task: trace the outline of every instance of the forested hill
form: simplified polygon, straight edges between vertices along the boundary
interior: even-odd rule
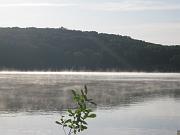
[[[110,34],[98,33],[93,31],[91,32],[86,32],[72,30],[68,30],[64,28],[54,29],[56,28],[0,28],[0,70],[68,70],[75,70],[108,71],[106,70],[115,71],[149,71],[172,72],[180,72],[180,46],[163,46],[158,44],[154,44],[138,40],[133,39],[127,36],[123,36]]]

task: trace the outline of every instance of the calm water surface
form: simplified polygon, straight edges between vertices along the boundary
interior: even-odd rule
[[[92,73],[78,72],[0,72],[0,133],[4,135],[63,135],[62,129],[56,125],[54,121],[58,120],[59,116],[68,108],[74,107],[71,100],[71,89],[77,88],[82,88],[85,83],[88,87],[89,91],[89,96],[94,99],[98,106],[95,110],[97,114],[97,118],[89,121],[89,129],[81,135],[84,135],[132,135],[176,135],[177,130],[180,129],[180,74],[176,73],[100,73],[96,72]]]

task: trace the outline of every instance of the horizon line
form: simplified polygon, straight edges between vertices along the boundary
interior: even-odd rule
[[[128,37],[132,39],[141,41],[149,43],[158,44],[156,45],[171,46],[180,46],[180,44],[169,44],[155,43],[150,41],[146,41],[142,39],[138,39],[128,35],[124,35],[116,33],[101,32],[99,32],[95,30],[88,30],[74,29],[70,29],[62,26],[58,27],[42,27],[30,26],[26,27],[16,26],[0,26],[0,30],[2,28],[7,28],[14,29],[12,28],[27,29],[31,28],[38,29],[62,29],[71,31],[75,31],[88,32],[97,32],[99,34],[106,34],[119,36]]]

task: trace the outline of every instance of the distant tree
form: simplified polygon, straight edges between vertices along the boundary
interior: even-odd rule
[[[59,28],[36,28],[32,27],[26,28],[21,28],[15,27],[13,28],[0,28],[0,69],[29,70],[89,70],[99,70],[104,71],[108,70],[127,71],[146,71],[175,72],[180,72],[180,68],[179,64],[180,58],[180,46],[164,46],[157,44],[149,43],[141,40],[137,40],[130,38],[132,37],[110,34],[103,33],[99,33],[92,31],[84,31],[70,30],[63,27]]]

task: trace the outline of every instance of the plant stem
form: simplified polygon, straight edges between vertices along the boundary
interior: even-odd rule
[[[64,126],[63,125],[63,130],[65,135],[67,135],[67,134],[65,130]]]

